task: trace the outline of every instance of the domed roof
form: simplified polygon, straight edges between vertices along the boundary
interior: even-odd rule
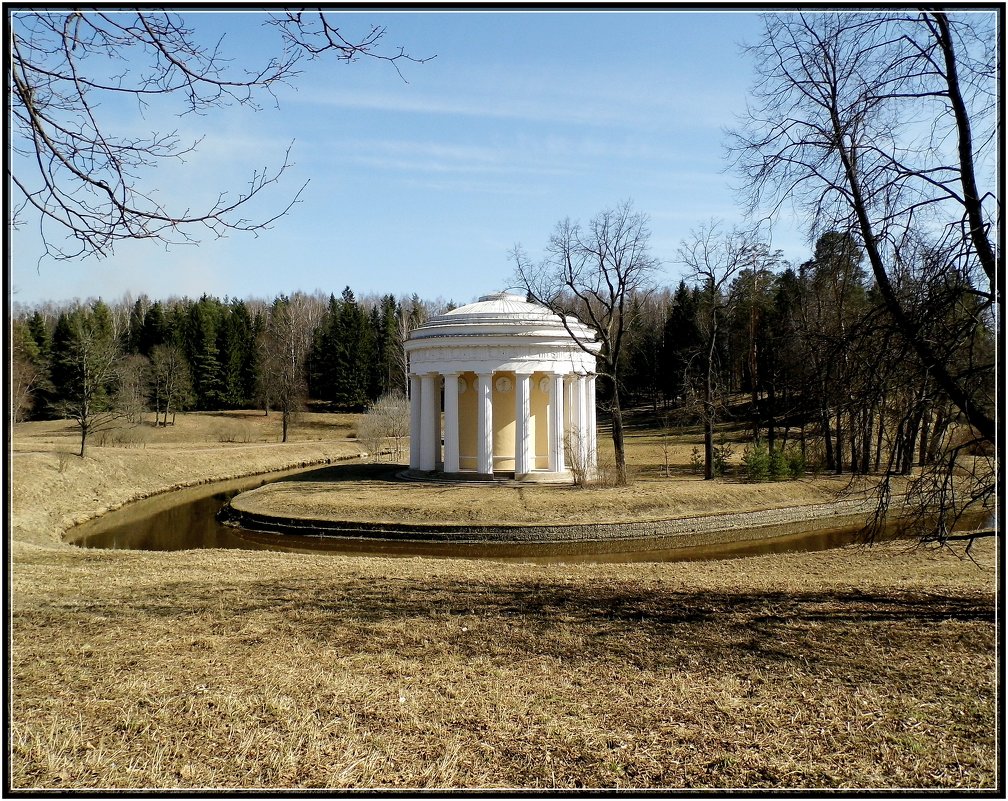
[[[448,372],[533,369],[556,372],[593,372],[601,344],[595,340],[595,332],[572,316],[562,318],[541,304],[527,302],[526,296],[505,292],[483,295],[479,300],[434,317],[410,333],[405,348],[410,357],[411,372]]]
[[[432,337],[465,336],[555,336],[561,333],[566,338],[570,337],[561,318],[541,304],[528,302],[525,295],[502,291],[481,296],[477,302],[467,304],[432,318],[411,333],[410,340]],[[594,332],[575,318],[567,316],[567,327],[580,340],[590,342],[594,340]]]

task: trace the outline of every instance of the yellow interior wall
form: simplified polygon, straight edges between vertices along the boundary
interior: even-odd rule
[[[475,471],[477,467],[476,462],[477,451],[476,442],[477,418],[477,407],[476,374],[472,372],[466,372],[460,376],[466,380],[466,391],[460,392],[458,405],[459,421],[459,442],[460,470],[468,470]]]
[[[534,373],[531,379],[530,406],[531,419],[530,421],[532,441],[534,445],[534,458],[533,465],[535,469],[549,469],[548,432],[548,412],[549,398],[548,387],[546,392],[541,390],[539,385],[543,378],[549,378],[545,373]]]
[[[513,372],[494,373],[492,391],[494,468],[499,471],[514,471],[515,409],[516,379]],[[459,394],[459,470],[475,471],[477,451],[477,375],[471,371],[460,375],[466,382],[466,390]],[[548,374],[535,372],[530,380],[530,434],[534,449],[534,469],[547,470],[549,466],[548,422],[549,408],[549,393],[540,388],[539,383]],[[501,376],[509,378],[512,383],[512,391],[504,393],[497,391],[496,380]]]
[[[514,471],[515,408],[515,374],[511,372],[494,373],[493,380],[492,400],[493,406],[493,439],[494,467],[495,471]],[[496,383],[502,377],[507,377],[511,382],[511,391],[501,393],[497,388]]]

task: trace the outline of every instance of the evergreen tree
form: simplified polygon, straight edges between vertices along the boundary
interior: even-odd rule
[[[158,345],[166,343],[168,327],[164,311],[161,301],[157,301],[148,308],[144,315],[137,339],[138,352],[149,357],[153,348]]]
[[[191,368],[193,385],[196,398],[196,407],[200,409],[217,409],[222,408],[221,366],[217,344],[217,333],[220,322],[220,302],[203,294],[200,300],[190,306],[187,316],[185,331],[185,352]]]
[[[394,295],[389,294],[382,297],[381,302],[380,320],[376,334],[376,359],[381,381],[380,395],[395,393],[406,394],[406,389],[403,384],[402,373],[399,367],[400,358],[399,325],[400,308]]]
[[[234,300],[227,306],[223,307],[223,316],[218,331],[217,347],[221,370],[221,401],[226,408],[246,408],[251,402],[251,395],[246,392],[249,382],[245,373],[249,366],[250,354],[253,349],[252,323],[247,307],[243,301]]]
[[[53,415],[52,407],[55,399],[51,376],[52,364],[52,345],[53,331],[47,319],[36,309],[27,320],[25,326],[25,347],[28,360],[27,373],[21,375],[22,380],[32,377],[31,387],[32,403],[25,410],[28,419],[45,419]],[[17,358],[17,338],[14,342],[15,350],[12,357]]]
[[[54,332],[54,378],[57,413],[73,420],[81,432],[80,457],[84,458],[87,440],[90,435],[109,426],[119,415],[117,403],[118,368],[121,357],[121,344],[114,335],[108,308],[100,299],[89,309],[79,307],[61,315]]]
[[[350,410],[362,410],[366,406],[368,398],[369,359],[372,345],[367,315],[358,304],[351,289],[347,286],[343,291],[333,326],[331,347],[335,356],[331,377],[331,400],[338,408]]]

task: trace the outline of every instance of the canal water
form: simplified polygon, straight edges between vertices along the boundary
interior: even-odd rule
[[[75,528],[68,535],[68,542],[88,548],[170,551],[206,548],[225,548],[307,553],[327,552],[350,555],[411,556],[484,559],[526,562],[619,562],[709,560],[798,551],[816,551],[864,542],[860,523],[849,519],[823,529],[821,522],[767,527],[746,532],[743,541],[675,547],[671,538],[551,543],[458,543],[261,533],[223,525],[216,520],[218,511],[236,494],[270,482],[294,478],[310,480],[314,474],[324,475],[328,468],[306,470],[302,469],[187,488],[135,502]]]

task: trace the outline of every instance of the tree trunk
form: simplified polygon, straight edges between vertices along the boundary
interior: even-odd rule
[[[767,405],[768,409],[767,420],[767,437],[769,450],[772,451],[775,445],[775,428],[776,406],[776,395],[773,381],[772,380],[767,388]]]
[[[624,487],[627,483],[627,477],[623,426],[622,415],[618,390],[614,387],[612,402],[612,433],[617,473],[617,484]],[[593,425],[593,421],[589,421],[589,425]]]
[[[865,249],[879,291],[897,327],[916,352],[923,366],[987,442],[994,442],[996,429],[995,419],[984,411],[972,393],[952,376],[948,365],[935,352],[930,340],[922,333],[920,323],[911,319],[902,305],[893,287],[877,243],[875,233],[868,215],[868,206],[863,197],[858,175],[851,156],[843,144],[844,134],[835,113],[833,123],[838,144],[836,150],[842,162],[851,196],[850,202],[858,221]],[[987,270],[986,255],[981,253],[977,251]]]
[[[862,473],[866,474],[870,473],[871,457],[872,433],[874,429],[874,404],[866,412],[866,419],[862,430],[863,432],[861,462]]]
[[[705,441],[705,480],[710,480],[714,478],[713,449],[714,408],[713,395],[713,376],[714,354],[716,342],[716,310],[712,314],[711,337],[707,357],[704,397]]]
[[[930,412],[926,407],[922,413],[921,424],[918,457],[918,466],[923,467],[927,461],[928,445]]]
[[[820,420],[821,428],[824,444],[826,467],[827,470],[833,470],[835,466],[831,425],[829,419],[829,412],[827,408],[823,407],[820,411]]]
[[[834,472],[840,475],[843,471],[843,433],[840,408],[838,407],[836,413],[835,437],[834,460]]]
[[[85,458],[85,448],[88,429],[87,425],[81,425],[81,443],[80,448],[79,455],[81,459]]]
[[[880,469],[885,417],[885,397],[883,394],[879,408],[879,423],[876,443],[874,465],[874,471],[877,473]]]
[[[288,432],[289,412],[285,407],[282,412],[282,442],[285,443],[287,442]]]
[[[848,440],[850,456],[850,468],[852,475],[859,472],[857,435],[859,428],[853,409],[848,416]]]

